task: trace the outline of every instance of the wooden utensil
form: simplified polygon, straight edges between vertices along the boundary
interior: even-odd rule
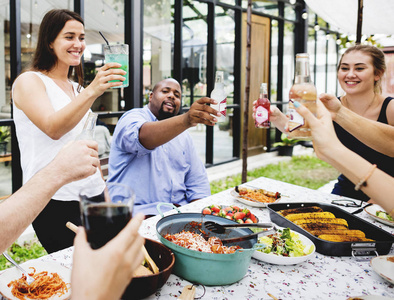
[[[150,256],[146,249],[144,245],[142,247],[142,252],[144,253],[144,257],[147,262],[150,266],[154,274],[159,273],[159,269],[153,260]],[[69,229],[76,233],[77,233],[78,227],[74,224],[71,222],[67,222],[66,225]]]

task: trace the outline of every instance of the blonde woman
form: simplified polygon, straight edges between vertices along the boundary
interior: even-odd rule
[[[394,176],[394,103],[393,98],[382,96],[381,80],[386,68],[384,55],[382,51],[373,46],[365,45],[356,45],[346,50],[342,56],[337,69],[338,80],[345,93],[339,100],[333,96],[323,94],[319,97],[331,113],[336,133],[339,139],[345,146],[371,163],[376,164],[378,168],[391,176]],[[355,190],[355,186],[345,175],[341,173],[332,193],[366,201],[370,198],[359,190]]]

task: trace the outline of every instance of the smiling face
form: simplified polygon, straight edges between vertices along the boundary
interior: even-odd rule
[[[149,100],[149,108],[154,115],[160,120],[166,119],[176,115],[179,111],[181,103],[181,89],[179,84],[176,80],[172,79],[165,79],[156,84],[153,90],[150,95]]]
[[[343,90],[349,95],[354,94],[369,92],[374,90],[374,86],[376,81],[380,79],[380,75],[375,75],[375,70],[371,56],[367,54],[360,51],[351,51],[351,52],[344,54],[341,60],[338,70],[338,80]]]
[[[80,64],[82,55],[86,47],[85,40],[85,33],[83,24],[76,20],[70,20],[65,23],[65,25],[59,33],[56,38],[50,46],[56,55],[58,64],[64,64],[68,66],[76,66]]]

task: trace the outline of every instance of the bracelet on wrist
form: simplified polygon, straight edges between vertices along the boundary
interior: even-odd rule
[[[357,191],[363,186],[367,186],[367,181],[371,176],[374,170],[376,169],[377,165],[375,164],[373,164],[367,174],[355,185],[354,189]]]

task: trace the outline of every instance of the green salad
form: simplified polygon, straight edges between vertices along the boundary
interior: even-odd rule
[[[278,229],[276,233],[268,236],[259,237],[258,242],[267,246],[266,248],[257,250],[264,253],[278,255],[278,256],[293,257],[305,256],[313,252],[315,246],[311,245],[305,245],[301,240],[298,234],[290,230],[290,227],[282,230]]]
[[[376,211],[376,215],[377,217],[391,221],[394,221],[394,220],[387,212],[383,211]]]

